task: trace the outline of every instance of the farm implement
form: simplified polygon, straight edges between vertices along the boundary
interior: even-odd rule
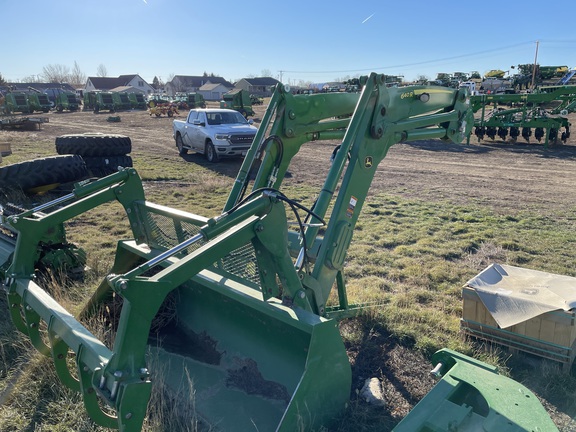
[[[576,86],[560,86],[552,88],[541,88],[537,93],[515,94],[484,94],[470,97],[472,108],[475,113],[479,112],[474,121],[474,134],[479,141],[483,140],[486,136],[493,140],[497,137],[503,140],[509,139],[514,142],[520,137],[529,142],[532,136],[540,143],[543,138],[545,147],[550,143],[565,142],[570,136],[570,123],[566,117],[568,113],[576,110]]]
[[[21,213],[1,218],[6,239],[0,241],[0,255],[11,316],[17,329],[28,335],[37,350],[51,357],[62,383],[82,393],[88,415],[99,425],[124,431],[140,431],[156,374],[151,358],[162,364],[164,384],[173,391],[173,399],[193,399],[198,417],[218,431],[275,431],[318,430],[331,424],[345,409],[351,393],[351,366],[337,326],[339,318],[357,314],[363,306],[348,302],[344,273],[347,250],[377,167],[394,143],[420,139],[442,139],[461,143],[474,123],[466,90],[419,86],[387,89],[383,74],[361,78],[362,92],[292,95],[286,86],[278,85],[221,213],[209,218],[147,202],[142,182],[134,169],[126,168],[98,180],[77,184],[70,194]],[[433,358],[440,382],[395,429],[401,431],[485,430],[490,431],[557,430],[534,395],[521,385],[498,374],[494,368],[452,351],[440,350]],[[69,248],[65,234],[66,221],[81,217],[93,207],[116,201],[125,211],[134,237],[118,242],[114,264],[77,319],[69,313],[38,284],[33,274],[42,248]],[[302,146],[324,140],[338,140],[313,206],[308,208],[280,191],[292,161]],[[122,300],[119,320],[108,320],[116,338],[111,347],[100,341],[80,322],[111,308],[112,301]],[[338,292],[328,301],[334,287]],[[192,388],[181,386],[190,380]]]
[[[152,116],[160,117],[164,115],[169,116],[167,117],[172,117],[179,114],[178,107],[173,103],[163,103],[153,104],[153,102],[149,108],[149,115]]]

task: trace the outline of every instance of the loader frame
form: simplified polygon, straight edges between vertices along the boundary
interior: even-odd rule
[[[198,367],[197,382],[214,373],[219,384],[207,386],[204,397],[218,390],[225,396],[204,411],[218,417],[223,430],[244,430],[255,425],[261,430],[288,431],[319,428],[329,423],[345,409],[351,389],[351,368],[334,317],[356,314],[358,307],[348,304],[343,273],[346,253],[367,192],[381,160],[394,143],[422,139],[442,139],[460,142],[469,134],[473,121],[467,91],[425,86],[386,88],[384,75],[372,74],[361,79],[362,93],[292,95],[287,87],[277,86],[256,136],[240,170],[221,215],[208,218],[147,202],[140,177],[131,167],[101,179],[77,184],[72,193],[1,221],[18,235],[13,253],[4,272],[4,287],[7,291],[11,316],[17,328],[29,336],[36,349],[51,357],[62,383],[82,393],[87,412],[96,424],[125,431],[140,431],[152,387],[147,360],[152,322],[169,296],[179,295],[178,321],[196,327],[198,335],[213,331],[218,362],[187,362]],[[109,348],[35,283],[35,251],[49,240],[52,232],[93,207],[116,200],[124,207],[134,238],[119,241],[114,266],[84,308],[83,317],[92,315],[110,297],[122,297],[122,308],[113,346]],[[312,208],[307,208],[280,192],[290,163],[303,144],[320,140],[342,140],[335,150],[330,170]],[[232,379],[253,367],[268,390],[259,392]],[[551,425],[535,398],[526,408],[535,413],[536,425]],[[223,357],[241,366],[220,373],[216,366]],[[328,307],[328,298],[335,283],[338,290],[338,306]],[[457,361],[445,360],[440,375],[448,376]],[[245,400],[257,406],[246,419],[241,415],[248,406],[240,408]],[[70,350],[74,353],[76,373],[70,373],[67,361]],[[289,228],[286,208],[293,213],[298,229]],[[39,329],[45,322],[49,343],[45,343]],[[459,414],[449,410],[444,416],[452,423]],[[99,401],[112,408],[115,416],[101,409]],[[511,411],[514,421],[522,422],[522,415]],[[454,383],[458,395],[469,390]],[[418,421],[427,432],[425,420]]]

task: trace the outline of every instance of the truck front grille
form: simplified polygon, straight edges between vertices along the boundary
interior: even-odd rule
[[[256,135],[232,135],[230,138],[230,142],[233,144],[251,144],[255,136]]]

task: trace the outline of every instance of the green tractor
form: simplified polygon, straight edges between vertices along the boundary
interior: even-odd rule
[[[84,93],[84,97],[83,110],[86,111],[92,110],[95,114],[101,111],[116,112],[116,106],[114,102],[113,94],[111,92],[89,91]]]
[[[0,220],[18,241],[0,241],[0,268],[4,270],[4,288],[8,296],[7,307],[17,329],[27,335],[40,352],[51,358],[61,382],[80,393],[88,414],[96,424],[126,432],[141,431],[156,372],[151,359],[162,365],[163,384],[173,401],[194,399],[196,415],[221,431],[272,431],[283,432],[325,430],[345,411],[352,389],[352,372],[337,320],[354,315],[365,306],[348,303],[345,272],[348,249],[377,168],[395,142],[439,139],[459,143],[469,134],[474,119],[467,90],[424,86],[388,88],[383,74],[361,78],[362,93],[294,95],[283,85],[278,85],[221,212],[210,218],[148,202],[143,184],[134,168],[124,168],[110,176],[76,185],[71,193],[53,201]],[[558,431],[535,396],[523,386],[497,373],[497,369],[453,351],[441,350],[433,356],[438,384],[394,430],[400,432],[465,431]],[[70,314],[42,288],[34,277],[38,248],[51,243],[55,233],[65,229],[66,222],[112,201],[124,210],[133,235],[118,242],[115,262],[77,319]],[[309,208],[281,191],[301,147],[319,142],[338,141],[313,203]],[[103,343],[79,321],[110,310],[112,303],[122,310],[111,326],[116,338],[113,347]],[[193,383],[193,390],[182,385],[185,380]]]
[[[235,110],[241,113],[246,118],[254,115],[251,98],[248,92],[244,90],[240,89],[234,89],[223,95],[223,98],[220,102],[220,108],[224,108],[231,109]]]

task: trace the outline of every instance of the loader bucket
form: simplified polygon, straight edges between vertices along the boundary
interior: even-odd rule
[[[351,378],[350,366],[335,322],[305,311],[291,309],[276,302],[264,302],[256,297],[254,289],[231,281],[214,272],[206,271],[192,281],[179,288],[176,324],[165,329],[156,340],[151,340],[158,363],[162,366],[163,382],[184,398],[194,398],[198,416],[218,430],[229,431],[257,430],[262,431],[316,429],[343,410],[349,397]],[[193,394],[186,394],[192,390],[182,385],[187,376],[191,377]]]
[[[249,430],[274,431],[314,430],[328,423],[345,408],[350,395],[351,381],[351,367],[336,322],[300,308],[285,304],[275,297],[265,301],[256,283],[258,271],[254,258],[256,254],[250,243],[235,249],[213,265],[206,266],[172,291],[172,318],[169,324],[151,333],[148,342],[150,350],[148,361],[154,382],[161,382],[179,399],[194,399],[196,415],[217,430],[228,431]],[[174,257],[164,262],[164,269],[153,277],[162,281],[167,274],[171,284],[180,277],[178,267],[188,266],[196,257],[215,256],[222,253],[206,251],[208,244],[180,259]],[[153,257],[149,248],[127,241],[119,244],[115,263],[133,263]],[[172,214],[153,214],[155,220],[151,225],[162,226],[160,244],[176,236],[176,232],[170,232]],[[193,235],[197,228],[180,219],[181,229]],[[135,270],[117,264],[113,270],[130,275]],[[231,239],[236,238],[236,234],[223,233]]]

